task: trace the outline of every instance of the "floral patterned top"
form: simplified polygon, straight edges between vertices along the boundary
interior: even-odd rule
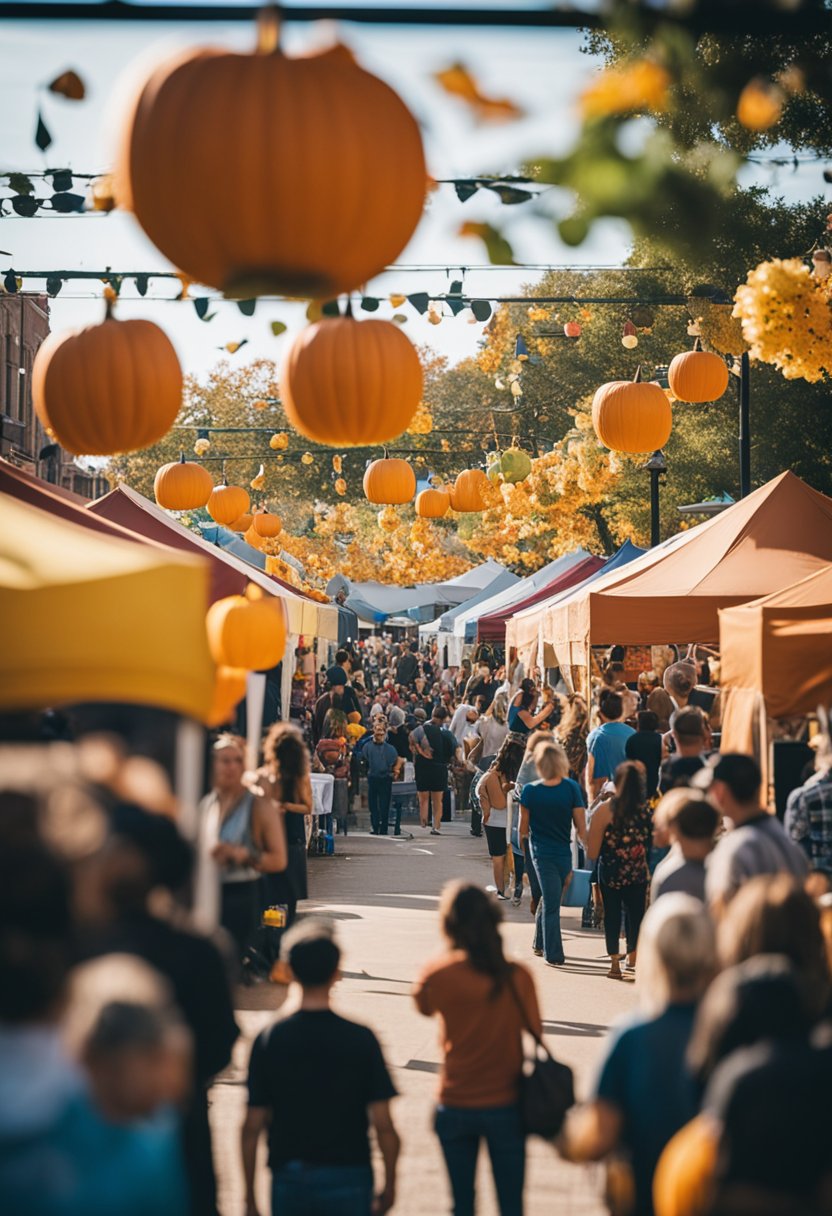
[[[639,809],[636,814],[619,823],[613,818],[606,830],[599,857],[601,882],[613,889],[649,883],[648,857],[652,839],[652,815],[646,806]]]

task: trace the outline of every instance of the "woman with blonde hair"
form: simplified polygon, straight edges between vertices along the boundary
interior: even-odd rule
[[[555,729],[555,737],[565,750],[570,766],[570,776],[581,785],[587,757],[586,739],[588,735],[589,715],[585,700],[577,693],[571,693],[566,698],[566,706]]]
[[[571,835],[573,824],[582,843],[586,842],[585,805],[581,788],[569,775],[569,762],[562,746],[556,742],[542,741],[536,747],[532,756],[540,779],[526,784],[521,791],[520,845],[528,838],[532,858],[542,893],[542,899],[537,909],[533,950],[535,954],[544,956],[548,965],[559,966],[565,961],[560,922],[561,893],[572,871]]]
[[[285,905],[287,909],[287,928],[294,922],[298,900],[307,899],[306,840],[306,817],[312,815],[313,805],[309,754],[300,731],[291,722],[277,722],[270,728],[263,745],[264,767],[262,771],[267,794],[284,813],[288,864],[284,872],[268,876],[264,881],[267,905]]]

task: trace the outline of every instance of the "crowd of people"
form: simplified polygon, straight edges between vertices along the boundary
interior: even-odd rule
[[[453,882],[442,893],[439,918],[446,947],[413,978],[414,1007],[438,1023],[442,1060],[434,1120],[456,1216],[474,1213],[477,1151],[487,1144],[501,1216],[521,1216],[529,1122],[524,1101],[524,1037],[543,1038],[538,966],[566,962],[560,910],[574,885],[585,884],[585,922],[603,930],[611,980],[635,979],[639,1011],[611,1033],[591,1093],[569,1112],[552,1148],[571,1162],[607,1161],[609,1210],[626,1216],[832,1216],[832,1163],[824,1114],[832,1073],[832,755],[828,733],[820,733],[815,770],[790,796],[784,823],[768,810],[759,767],[752,756],[720,753],[715,664],[692,653],[628,683],[620,647],[604,657],[587,695],[528,676],[516,661],[502,668],[487,654],[454,670],[414,645],[375,638],[355,652],[339,651],[305,724],[273,724],[263,740],[260,766],[248,772],[244,741],[222,732],[211,741],[211,787],[201,806],[199,841],[185,842],[162,770],[119,752],[111,739],[18,750],[5,760],[0,821],[0,1185],[4,1210],[34,1216],[217,1215],[207,1097],[212,1080],[228,1063],[239,1032],[232,1001],[235,964],[296,986],[285,1013],[255,1039],[248,1065],[248,1104],[240,1143],[247,1216],[259,1216],[254,1173],[259,1140],[268,1136],[273,1216],[369,1216],[395,1206],[400,1145],[391,1074],[374,1031],[340,1016],[331,1005],[341,954],[332,924],[297,914],[307,894],[307,850],[314,770],[334,776],[334,816],[346,824],[364,775],[373,833],[386,834],[396,785],[411,763],[423,830],[442,836],[453,805],[483,842],[483,882]],[[521,906],[527,890],[534,923],[527,964],[507,957],[499,929],[505,902]],[[188,905],[224,926],[225,941],[195,929]],[[321,1111],[338,1134],[320,1135]]]

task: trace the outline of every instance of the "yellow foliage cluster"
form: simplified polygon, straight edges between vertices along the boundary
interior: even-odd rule
[[[581,95],[580,101],[583,117],[590,119],[646,110],[661,112],[666,108],[671,77],[665,69],[651,60],[640,59],[618,66],[606,68]]]
[[[696,317],[704,344],[720,354],[738,356],[748,349],[743,337],[742,321],[734,314],[731,304],[716,304],[709,301],[695,301],[699,313]]]
[[[798,258],[773,260],[761,263],[749,273],[746,284],[737,289],[733,315],[741,320],[743,334],[753,357],[777,367],[788,380],[802,378],[813,383],[832,373],[832,316],[827,288],[812,277],[808,267]]]

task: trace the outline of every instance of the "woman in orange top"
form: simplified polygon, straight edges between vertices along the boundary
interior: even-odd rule
[[[444,1057],[435,1125],[447,1166],[453,1197],[455,1216],[473,1216],[475,1208],[475,1173],[480,1141],[487,1140],[501,1216],[522,1216],[526,1141],[519,1110],[519,1086],[523,1063],[522,1030],[527,1029],[540,1036],[542,1027],[533,979],[525,966],[510,963],[504,956],[499,927],[501,916],[498,906],[478,887],[457,882],[445,887],[440,906],[441,925],[449,949],[426,966],[413,992],[418,1009],[427,1016],[438,1015]]]

